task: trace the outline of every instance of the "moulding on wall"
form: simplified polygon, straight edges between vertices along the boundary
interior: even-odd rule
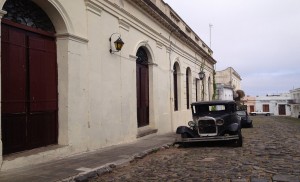
[[[156,44],[157,48],[162,49],[163,45],[164,44],[158,41],[156,41]]]
[[[129,23],[128,23],[123,19],[119,19],[119,27],[127,31],[129,31],[130,27]]]
[[[85,0],[86,7],[87,11],[91,12],[92,13],[93,13],[98,16],[101,16],[101,14],[103,10],[104,9],[100,6],[99,5],[98,3],[94,2],[94,0]]]
[[[129,55],[129,58],[134,59],[136,60],[138,57],[134,55]]]
[[[0,20],[6,13],[7,15],[7,12],[3,10],[0,10]]]
[[[65,39],[63,38],[75,41],[80,43],[84,43],[84,44],[88,43],[89,40],[86,38],[85,38],[75,35],[67,33],[63,33],[65,34],[56,34],[57,39],[58,38],[63,39]]]

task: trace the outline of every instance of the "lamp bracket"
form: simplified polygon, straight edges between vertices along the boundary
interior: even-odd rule
[[[111,43],[113,35],[119,35],[119,38],[121,38],[121,34],[119,33],[115,33],[111,34],[111,35],[109,39],[110,44],[110,48],[109,52],[112,54],[116,52],[119,52],[119,50],[113,50],[112,47],[112,43]]]

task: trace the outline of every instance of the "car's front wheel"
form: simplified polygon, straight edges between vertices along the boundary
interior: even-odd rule
[[[243,138],[240,130],[238,134],[239,138],[238,139],[234,141],[233,146],[234,147],[242,147],[243,145]]]
[[[181,136],[181,138],[189,138],[188,134],[186,133],[182,133]],[[187,143],[183,142],[182,144],[181,142],[181,147],[187,147],[190,145]]]
[[[181,136],[183,138],[189,138],[187,133],[182,133]]]

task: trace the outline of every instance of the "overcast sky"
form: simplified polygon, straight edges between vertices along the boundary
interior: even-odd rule
[[[181,0],[163,0],[171,7],[208,46],[210,45],[209,24],[213,25],[211,32],[211,47],[214,53],[213,57],[217,60],[217,71],[223,70],[228,67],[232,67],[238,72],[242,79],[242,88],[246,94],[251,96],[271,94],[286,93],[291,89],[300,87],[300,0],[189,0],[185,1]]]

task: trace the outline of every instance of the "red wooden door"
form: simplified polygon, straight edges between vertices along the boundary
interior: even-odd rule
[[[57,80],[56,49],[54,37],[50,37],[2,24],[2,37],[1,41],[2,57],[1,61],[2,105],[2,130],[3,152],[4,154],[16,152],[57,143]],[[26,27],[27,30],[30,28]]]
[[[250,112],[254,112],[254,106],[252,104],[250,107]]]
[[[24,149],[26,141],[26,110],[26,68],[26,37],[23,32],[14,29],[10,29],[6,26],[2,25],[1,40],[2,43],[1,48],[1,54],[2,58],[1,63],[1,97],[2,95],[1,103],[2,111],[1,118],[2,130],[3,154],[7,153],[11,151],[16,151],[19,149]],[[11,136],[13,132],[15,135]]]
[[[267,104],[263,104],[263,112],[269,112],[269,105]]]

